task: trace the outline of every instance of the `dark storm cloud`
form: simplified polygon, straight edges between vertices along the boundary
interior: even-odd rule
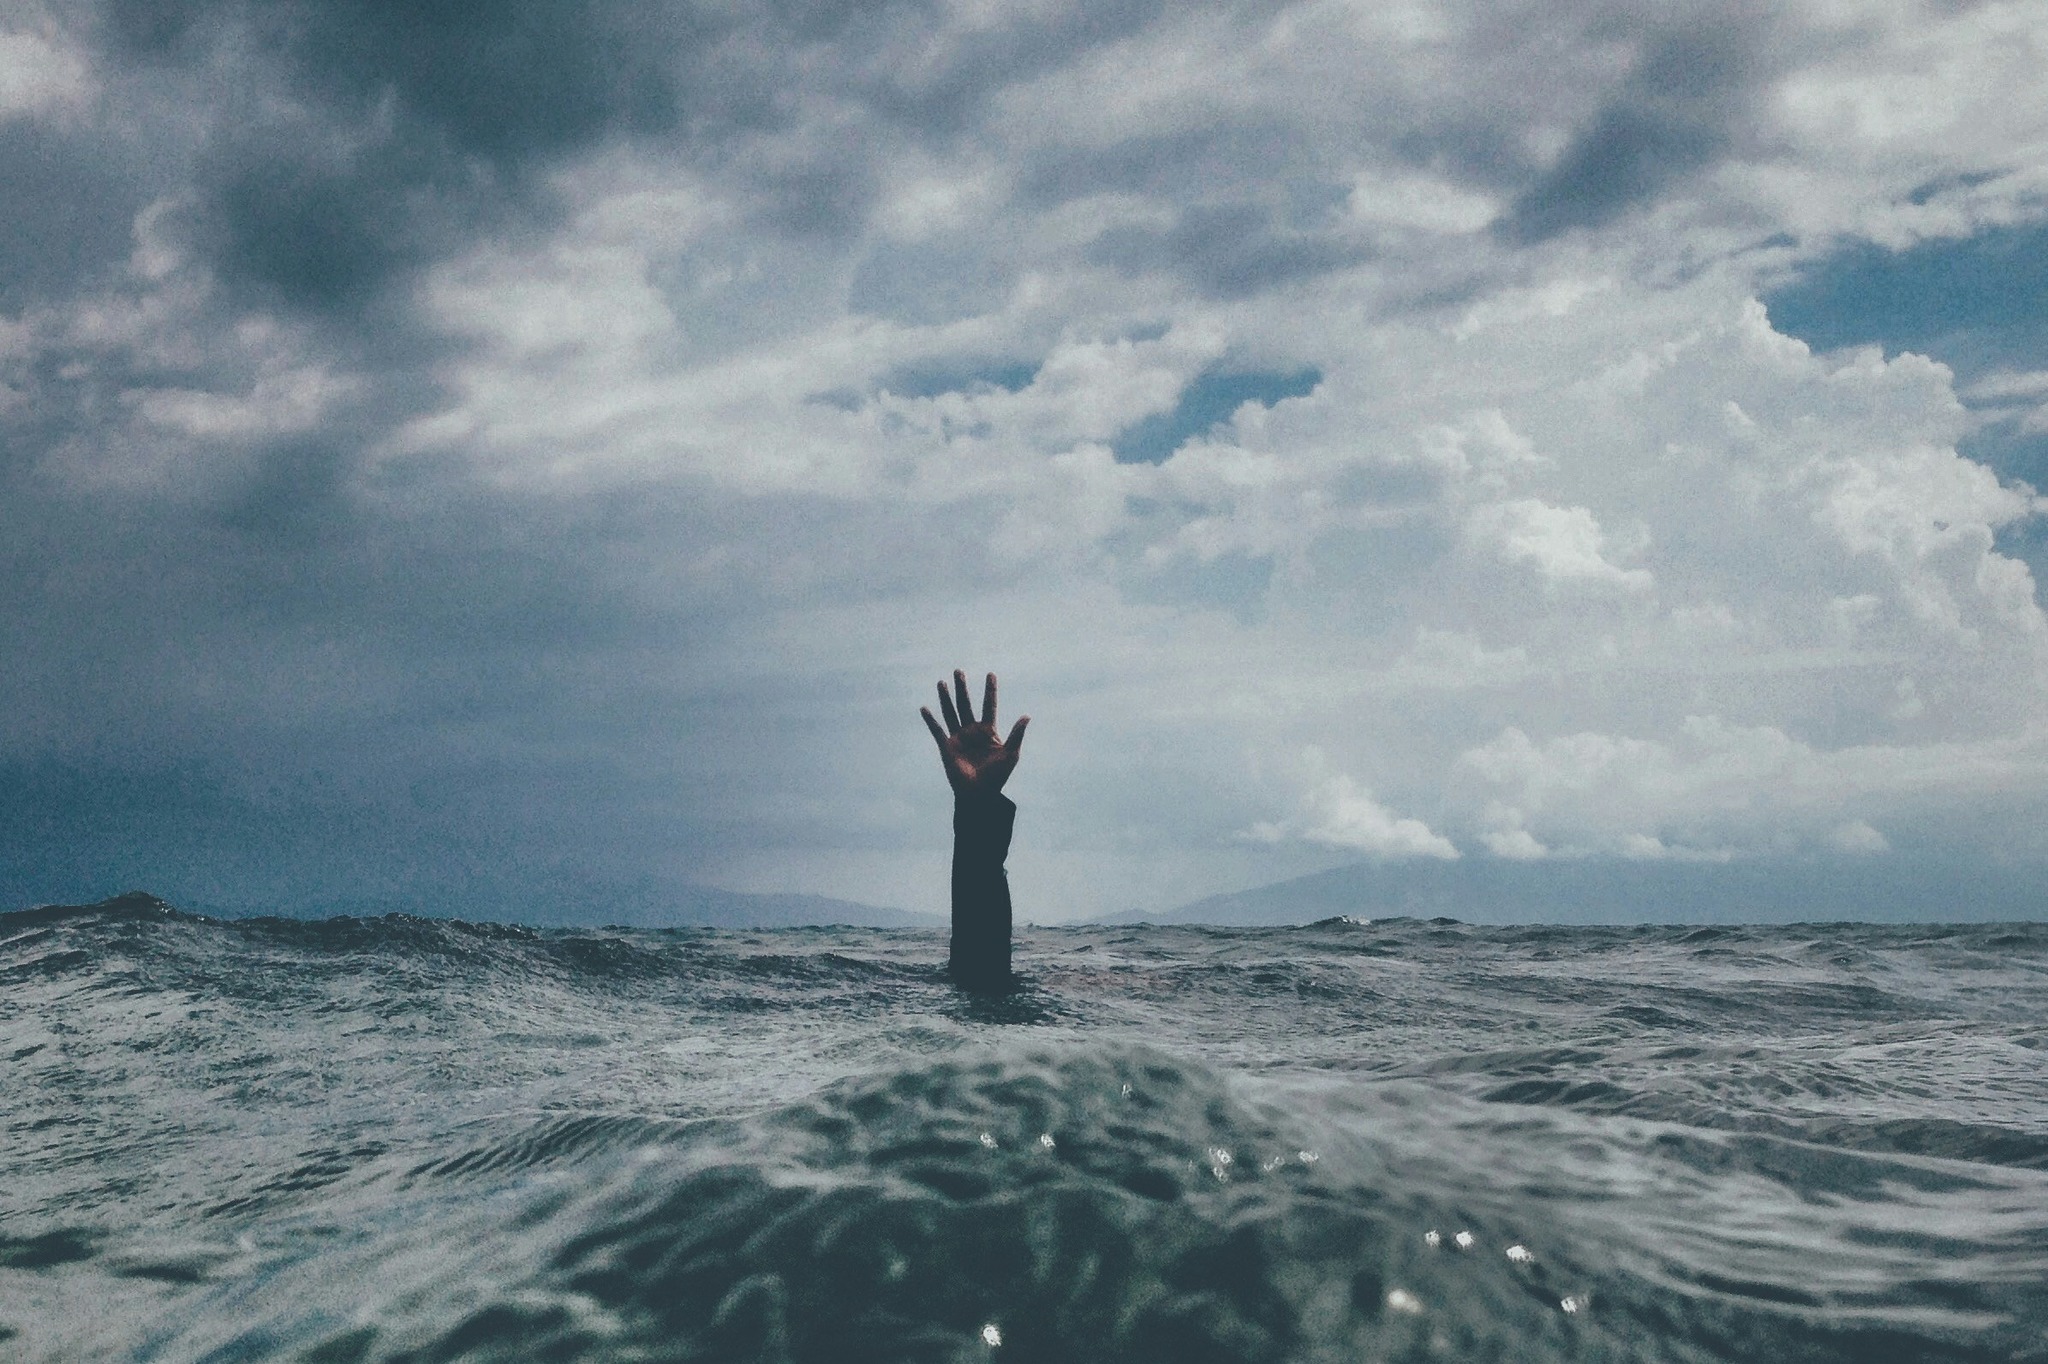
[[[620,0],[520,0],[427,4],[374,0],[255,4],[231,0],[109,0],[99,25],[111,52],[136,67],[186,69],[205,99],[229,113],[197,165],[197,235],[225,280],[257,298],[311,312],[347,311],[479,234],[547,222],[557,206],[535,175],[610,139],[637,140],[727,185],[766,226],[804,238],[844,238],[861,228],[874,191],[874,162],[898,138],[953,138],[1000,89],[1140,27],[1159,10],[1155,0],[1082,7],[946,36],[944,17],[929,5],[791,4],[641,4]],[[823,96],[858,112],[853,124],[820,137],[805,130],[805,102]]]
[[[351,312],[375,300],[391,278],[430,260],[455,237],[422,202],[424,186],[401,180],[385,157],[355,157],[340,165],[321,166],[293,153],[244,146],[227,149],[213,159],[209,210],[196,235],[215,265],[215,274],[249,302],[271,303],[317,312]]]
[[[308,4],[171,4],[113,0],[104,17],[116,50],[139,69],[182,69],[218,118],[219,129],[197,159],[193,233],[222,280],[245,297],[314,313],[357,311],[396,280],[485,230],[522,218],[544,220],[553,205],[531,176],[609,136],[655,136],[673,131],[682,115],[682,68],[673,55],[713,36],[691,10],[546,0],[424,5],[347,0]]]
[[[617,127],[659,132],[673,126],[681,109],[674,79],[677,53],[714,35],[695,9],[684,6],[638,6],[594,0],[449,0],[425,5],[393,0],[320,0],[316,3],[241,3],[237,0],[108,0],[104,28],[120,53],[144,63],[197,63],[227,42],[246,43],[258,57],[275,61],[299,92],[326,98],[342,114],[367,119],[387,95],[396,101],[399,119],[437,130],[453,152],[503,162],[582,146]]]
[[[1517,198],[1497,229],[1504,238],[1522,244],[1540,242],[1574,229],[1599,227],[1652,202],[1668,190],[1713,164],[1735,145],[1747,114],[1748,100],[1763,69],[1756,30],[1718,21],[1680,28],[1648,40],[1623,85],[1573,137],[1551,169]]]
[[[1135,134],[1101,145],[1048,147],[1035,151],[1019,170],[1019,193],[1030,203],[1051,204],[1102,193],[1138,193],[1181,199],[1205,192],[1213,198],[1236,188],[1262,188],[1291,175],[1304,176],[1315,170],[1315,150],[1297,128],[1261,120]]]
[[[1326,230],[1305,230],[1287,225],[1282,216],[1260,204],[1191,205],[1168,229],[1126,226],[1105,231],[1089,249],[1093,259],[1128,273],[1161,272],[1178,274],[1211,298],[1240,298],[1357,263],[1369,254],[1365,247]]]

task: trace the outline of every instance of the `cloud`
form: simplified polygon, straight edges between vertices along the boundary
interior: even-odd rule
[[[1261,822],[1253,825],[1245,835],[1257,841],[1272,843],[1293,838],[1321,846],[1380,859],[1422,857],[1455,861],[1460,855],[1457,847],[1416,818],[1397,816],[1345,773],[1335,773],[1316,780],[1302,797],[1298,814],[1286,822]],[[1311,769],[1325,765],[1320,750],[1307,750],[1303,761]]]
[[[1398,692],[1413,689],[1459,690],[1476,687],[1509,687],[1527,679],[1531,670],[1527,650],[1519,646],[1490,651],[1473,635],[1419,627],[1412,647],[1371,680],[1374,688]]]
[[[1486,819],[1499,827],[1485,839],[1497,856],[1535,855],[1543,846],[1577,855],[1606,853],[1632,857],[1724,858],[1817,848],[1859,853],[1886,853],[1891,843],[1865,819],[1841,817],[1848,806],[1899,810],[1942,790],[1965,791],[1994,770],[2025,785],[2042,769],[2044,751],[2037,733],[1965,746],[1870,745],[1822,752],[1772,726],[1737,726],[1719,717],[1692,716],[1671,741],[1586,732],[1539,741],[1512,727],[1460,756],[1459,767],[1481,779],[1489,803]]]
[[[1484,505],[1472,511],[1466,526],[1473,539],[1511,563],[1528,563],[1550,584],[1590,583],[1611,585],[1637,591],[1650,589],[1654,578],[1645,570],[1624,570],[1603,556],[1607,539],[1590,510],[1584,507],[1557,507],[1531,497]]]
[[[1304,230],[1276,222],[1271,211],[1250,204],[1190,205],[1171,226],[1162,230],[1134,225],[1111,228],[1093,243],[1091,257],[1128,273],[1166,269],[1186,276],[1209,296],[1226,299],[1241,297],[1333,271],[1363,259],[1367,249],[1327,231]]]
[[[1854,820],[1842,824],[1829,831],[1827,842],[1837,851],[1853,853],[1882,853],[1890,851],[1890,844],[1883,834],[1864,821]]]
[[[1524,829],[1493,830],[1481,835],[1482,842],[1494,856],[1511,861],[1534,861],[1549,856],[1549,849]]]
[[[1431,831],[1421,820],[1396,816],[1341,773],[1313,792],[1308,802],[1312,813],[1300,836],[1310,842],[1379,857],[1424,857],[1454,859],[1460,854],[1452,843]]]
[[[30,118],[82,109],[95,97],[96,90],[85,58],[51,34],[0,28],[0,124],[12,119]]]
[[[1517,197],[1500,226],[1503,234],[1520,243],[1537,243],[1575,228],[1597,228],[1652,202],[1729,151],[1737,139],[1764,66],[1757,50],[1764,36],[1754,19],[1745,27],[1720,14],[1708,19],[1695,15],[1665,31],[1645,37],[1627,78],[1573,137],[1540,179]]]

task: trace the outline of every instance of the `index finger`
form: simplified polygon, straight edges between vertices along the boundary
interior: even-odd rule
[[[995,673],[991,672],[986,675],[984,694],[983,712],[981,716],[981,722],[993,728],[996,723],[997,689],[997,679]]]

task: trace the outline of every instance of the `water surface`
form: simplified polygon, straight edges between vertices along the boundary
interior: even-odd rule
[[[2048,927],[1479,928],[1444,922],[1331,922],[1291,929],[1101,928],[1022,933],[1016,995],[976,1001],[945,983],[941,935],[881,930],[543,930],[425,920],[210,921],[137,900],[0,917],[0,1352],[27,1360],[1919,1360],[2048,1360]]]

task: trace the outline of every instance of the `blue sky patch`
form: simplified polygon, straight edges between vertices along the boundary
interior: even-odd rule
[[[1764,298],[1775,328],[1822,350],[1877,342],[1889,353],[1911,350],[1938,359],[1955,369],[1963,385],[1980,374],[1999,369],[2030,370],[2048,367],[2048,224],[1993,229],[1962,240],[1927,241],[1897,253],[1866,242],[1851,245],[1815,263],[1794,280]]]
[[[905,398],[924,399],[952,392],[969,392],[991,388],[1018,393],[1034,381],[1041,367],[1036,361],[978,361],[936,362],[907,366],[895,370],[881,380],[879,388]]]
[[[1125,429],[1111,444],[1116,460],[1126,463],[1163,463],[1185,442],[1228,420],[1247,401],[1270,407],[1287,398],[1307,396],[1323,379],[1321,370],[1312,366],[1293,371],[1217,371],[1200,376],[1187,386],[1173,410],[1146,418]]]

